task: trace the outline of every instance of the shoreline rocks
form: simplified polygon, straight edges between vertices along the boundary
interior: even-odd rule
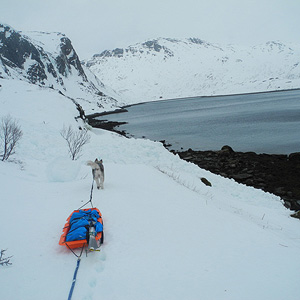
[[[87,115],[86,118],[87,120],[89,125],[95,128],[99,128],[115,132],[123,136],[127,137],[127,135],[125,131],[120,131],[116,129],[115,128],[121,125],[126,124],[128,123],[126,122],[122,122],[103,120],[97,120],[96,117],[106,115],[110,113],[101,113],[103,114],[99,114]]]
[[[223,146],[221,150],[217,151],[195,151],[191,149],[184,151],[170,151],[179,155],[182,159],[195,164],[204,169],[227,178],[231,178],[240,183],[260,189],[278,196],[284,201],[284,205],[288,208],[295,211],[300,210],[300,152],[292,153],[289,155],[265,154],[257,154],[253,152],[236,152],[229,146]]]

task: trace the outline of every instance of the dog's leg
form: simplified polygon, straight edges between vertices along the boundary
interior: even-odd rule
[[[97,187],[97,189],[100,189],[101,185],[100,184],[99,179],[97,176],[95,179]]]
[[[104,189],[104,174],[101,173],[100,178],[100,185],[101,189]]]

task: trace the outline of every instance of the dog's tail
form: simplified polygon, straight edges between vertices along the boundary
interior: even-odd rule
[[[93,162],[89,160],[89,161],[86,162],[86,166],[87,165],[92,167],[94,163],[95,162]]]

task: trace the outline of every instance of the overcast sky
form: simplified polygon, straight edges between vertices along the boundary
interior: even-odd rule
[[[273,40],[279,40],[283,42],[289,42],[300,43],[300,0],[0,0],[0,21],[10,25],[17,30],[23,31],[32,30],[36,31],[61,32],[65,34],[71,39],[74,46],[81,59],[90,58],[93,54],[118,47],[124,47],[153,38],[162,37],[178,38],[187,37],[196,37],[212,43],[257,44]]]

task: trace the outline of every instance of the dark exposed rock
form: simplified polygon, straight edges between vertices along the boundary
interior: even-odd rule
[[[226,145],[222,147],[221,150],[223,152],[233,153],[234,152],[232,148],[230,146]]]
[[[160,52],[160,51],[162,48],[162,46],[158,44],[157,40],[153,40],[151,41],[147,41],[144,43],[142,45],[150,49],[154,49],[156,52]]]
[[[189,42],[190,41],[193,43],[202,45],[200,44],[204,44],[204,41],[200,40],[202,39],[196,38],[189,38]]]
[[[112,51],[114,56],[121,57],[123,56],[124,50],[121,48],[117,48]]]
[[[38,82],[44,85],[44,80],[48,78],[45,72],[45,66],[41,59],[47,56],[43,50],[39,47],[35,46],[31,43],[23,36],[8,26],[0,24],[0,26],[3,30],[0,31],[0,57],[6,73],[8,74],[8,69],[4,67],[6,66],[14,68],[24,69],[24,65],[25,61],[29,58],[35,62],[27,69],[27,73],[26,77],[33,83],[37,83]]]
[[[210,182],[205,178],[203,177],[199,179],[206,185],[211,187],[212,186],[211,182]]]
[[[60,74],[67,77],[71,72],[71,66],[72,66],[78,71],[78,75],[82,77],[85,82],[87,81],[87,78],[84,72],[78,56],[72,45],[70,40],[66,37],[62,37],[60,41],[61,41],[60,45],[61,51],[60,56],[56,57],[56,61],[58,68]]]
[[[236,180],[237,181],[243,181],[249,179],[253,177],[251,174],[243,173],[241,174],[232,175],[232,178]]]
[[[160,141],[163,145],[166,149],[167,148],[171,146],[172,145],[168,143],[164,140],[160,140]]]
[[[17,32],[12,30],[9,26],[7,26],[0,24],[0,28],[2,27],[4,31],[0,31],[0,40],[2,45],[0,48],[0,54],[8,60],[14,63],[17,67],[22,68],[25,61],[27,57],[31,54],[33,55],[33,58],[38,59],[39,57],[37,50],[25,39]]]
[[[300,211],[298,211],[290,216],[292,216],[292,217],[300,219]]]
[[[289,155],[285,155],[257,154],[253,152],[235,152],[230,146],[225,146],[219,151],[194,151],[190,149],[186,151],[179,152],[171,151],[177,154],[183,159],[194,163],[202,168],[224,177],[231,178],[240,183],[255,187],[274,194],[282,198],[285,203],[285,206],[295,211],[300,210],[300,153],[293,153]]]
[[[120,48],[116,48],[116,49],[109,51],[110,50],[105,50],[99,54],[97,54],[93,55],[94,58],[101,57],[123,57],[124,51],[124,49]],[[89,63],[87,63],[87,66],[91,66],[91,64]]]
[[[127,124],[127,122],[119,122],[103,120],[98,120],[94,117],[98,117],[96,116],[101,115],[103,114],[95,114],[93,115],[89,115],[85,116],[88,122],[88,124],[95,128],[99,128],[115,132],[124,136],[126,136],[126,133],[123,131],[118,130],[117,127],[124,124]]]
[[[300,163],[300,152],[294,152],[296,153],[291,153],[288,158],[290,161],[296,162]]]

